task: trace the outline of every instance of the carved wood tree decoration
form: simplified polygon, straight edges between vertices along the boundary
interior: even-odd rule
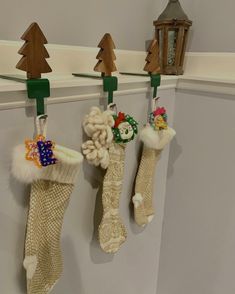
[[[147,49],[148,54],[145,60],[147,63],[145,64],[144,71],[146,71],[150,73],[151,74],[155,74],[160,73],[161,68],[160,67],[159,52],[159,48],[158,43],[156,39],[153,39],[150,44],[148,50]]]
[[[25,41],[24,45],[21,48],[18,52],[19,54],[24,55],[15,67],[19,69],[27,72],[27,78],[32,79],[41,78],[41,73],[47,73],[52,71],[45,58],[49,58],[49,54],[43,44],[47,44],[47,41],[43,33],[37,23],[32,23],[23,35],[22,35],[21,39]]]
[[[110,34],[106,33],[103,37],[98,46],[101,49],[96,57],[99,61],[98,62],[94,68],[95,71],[103,73],[102,74],[102,76],[111,76],[113,71],[114,72],[117,71],[116,64],[115,66],[114,60],[116,60],[116,57],[114,53],[113,49],[115,49],[115,45]]]

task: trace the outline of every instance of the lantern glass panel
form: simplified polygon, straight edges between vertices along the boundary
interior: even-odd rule
[[[175,64],[176,50],[178,34],[178,30],[176,29],[169,29],[168,32],[168,49],[167,64],[170,66],[174,66]]]
[[[182,50],[180,58],[180,66],[183,66],[184,57],[185,53],[186,46],[188,35],[188,31],[186,28],[184,31],[184,36],[183,41]]]
[[[164,51],[163,44],[163,30],[161,29],[159,30],[158,31],[158,35],[159,51],[159,55],[160,61],[162,64],[163,56],[163,49]]]

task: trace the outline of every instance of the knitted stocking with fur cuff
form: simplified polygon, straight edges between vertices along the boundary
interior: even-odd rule
[[[121,219],[119,209],[119,205],[122,189],[122,184],[124,173],[124,164],[126,143],[133,140],[138,131],[137,127],[137,123],[131,116],[121,112],[117,113],[113,110],[116,108],[114,104],[110,104],[107,110],[102,112],[98,107],[92,107],[90,111],[85,117],[83,124],[85,133],[91,138],[82,145],[82,151],[89,163],[107,169],[104,179],[102,197],[103,211],[103,215],[101,223],[99,227],[99,240],[101,248],[107,253],[113,253],[117,252],[122,244],[126,239],[126,229]]]
[[[164,148],[172,139],[175,135],[175,131],[169,127],[166,129],[155,131],[151,126],[147,125],[140,133],[140,139],[144,144],[140,163],[136,179],[135,186],[135,194],[132,199],[134,206],[134,215],[136,223],[140,226],[144,226],[152,221],[154,216],[153,195],[153,184],[156,166],[160,158],[161,153]]]
[[[27,282],[27,294],[45,294],[50,292],[56,282],[60,278],[62,271],[62,261],[60,245],[60,239],[63,220],[65,211],[68,205],[69,201],[83,158],[81,154],[73,150],[56,145],[53,153],[58,160],[56,164],[43,168],[39,168],[29,161],[25,160],[25,147],[21,145],[15,148],[13,155],[12,174],[20,181],[26,183],[31,183],[30,203],[28,216],[25,246],[25,253],[24,266],[26,270]]]

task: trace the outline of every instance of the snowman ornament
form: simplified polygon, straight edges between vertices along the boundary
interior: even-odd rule
[[[115,123],[113,128],[112,129],[114,137],[115,142],[118,143],[125,143],[129,142],[134,139],[134,138],[138,131],[138,127],[137,126],[138,124],[132,117],[121,112],[119,112],[118,115],[113,115]]]

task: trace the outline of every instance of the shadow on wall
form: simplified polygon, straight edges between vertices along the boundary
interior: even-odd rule
[[[168,169],[167,178],[169,178],[173,176],[174,172],[174,165],[177,160],[180,156],[183,151],[182,146],[178,144],[177,137],[177,135],[172,141],[170,145],[170,152],[168,165]]]
[[[21,183],[14,178],[13,175],[10,174],[9,183],[9,187],[12,194],[18,205],[24,208],[28,207],[30,198],[30,185],[24,184]]]
[[[76,250],[74,247],[73,241],[71,240],[69,236],[65,236],[62,240],[62,245],[64,253],[66,256],[66,258],[64,262],[64,269],[63,274],[61,278],[58,283],[57,285],[56,283],[53,293],[61,294],[68,293],[85,293],[85,291],[82,285],[83,285],[81,278],[81,271],[79,267],[79,264],[76,258]]]
[[[25,226],[21,223],[16,222],[6,214],[0,213],[0,228],[1,232],[11,232],[7,234],[4,234],[4,238],[1,238],[1,242],[0,249],[1,252],[5,252],[7,256],[14,261],[15,266],[14,271],[11,275],[15,275],[16,279],[18,282],[18,286],[21,293],[26,293],[26,276],[25,271],[23,267],[23,260],[25,230]],[[7,276],[4,278],[4,275],[10,275],[7,269],[1,278],[2,278],[8,280]]]
[[[14,198],[16,202],[23,210],[21,222],[19,223],[13,221],[13,219],[6,215],[0,215],[0,231],[11,232],[11,234],[5,234],[4,238],[1,240],[1,244],[0,246],[1,250],[8,252],[14,258],[16,266],[15,269],[15,274],[17,278],[19,288],[21,293],[26,293],[26,275],[25,271],[23,267],[24,251],[24,246],[26,230],[27,214],[28,209],[27,208],[29,203],[30,189],[30,185],[24,185],[20,183],[10,174],[9,183],[9,187]],[[13,247],[9,247],[10,243]],[[13,240],[9,240],[10,237]],[[3,226],[1,229],[1,225]]]

